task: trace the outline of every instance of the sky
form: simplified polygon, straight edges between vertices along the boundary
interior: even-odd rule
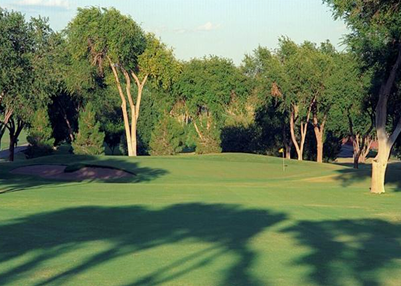
[[[131,16],[145,31],[155,33],[164,43],[173,48],[177,58],[185,60],[196,57],[215,55],[232,59],[236,65],[240,64],[245,54],[249,54],[260,45],[272,49],[277,48],[279,36],[287,36],[298,43],[307,40],[318,43],[329,40],[340,50],[344,49],[342,38],[348,31],[343,21],[335,21],[329,8],[319,0],[0,0],[0,7],[20,11],[28,17],[41,15],[49,18],[52,29],[59,31],[66,27],[67,23],[74,18],[78,7],[98,6],[103,7],[115,7],[123,13]]]

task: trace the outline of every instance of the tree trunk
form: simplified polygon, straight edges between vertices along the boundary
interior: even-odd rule
[[[385,189],[384,187],[386,170],[388,162],[388,157],[390,152],[382,149],[380,153],[380,150],[377,156],[373,161],[372,164],[372,174],[371,189],[371,193],[378,194],[385,193]]]
[[[355,169],[359,169],[359,168],[360,152],[356,152],[358,153],[354,153],[353,158],[353,168]]]
[[[131,84],[130,73],[121,66],[120,65],[120,69],[125,77],[126,83],[126,95],[125,95],[120,82],[117,69],[117,65],[114,64],[109,57],[107,57],[111,68],[113,72],[121,100],[122,104],[121,106],[123,114],[124,124],[126,134],[128,153],[129,156],[137,156],[137,123],[139,116],[141,101],[142,94],[144,86],[148,78],[148,75],[145,75],[141,82],[135,72],[131,72],[131,75],[134,79],[137,86],[137,96],[135,104],[131,94]],[[127,100],[128,98],[128,102],[131,113],[131,120],[129,120],[127,108]]]
[[[287,159],[291,159],[291,144],[286,143],[285,146],[285,158]]]
[[[293,109],[290,115],[290,129],[291,139],[295,148],[297,155],[297,159],[300,161],[302,161],[303,151],[303,146],[300,147],[297,141],[297,139],[295,133],[295,112]]]
[[[131,132],[131,142],[132,152],[131,156],[137,156],[137,122],[135,118],[132,119]]]
[[[69,137],[72,143],[74,140],[73,130],[69,120],[65,111],[63,109],[63,116],[65,123],[66,123],[69,136]]]
[[[19,136],[22,130],[24,125],[22,121],[18,120],[17,122],[17,126],[15,126],[15,124],[14,119],[11,119],[8,126],[10,139],[9,148],[9,161],[14,161],[15,147],[16,144]]]
[[[322,124],[319,124],[317,116],[317,115],[314,111],[313,118],[313,123],[315,135],[317,146],[317,162],[319,163],[323,163],[323,151],[324,145],[323,140],[324,132],[324,128],[326,121],[327,117],[325,114],[321,123]]]
[[[378,153],[372,164],[372,171],[371,192],[376,194],[385,193],[384,185],[385,181],[385,176],[389,155],[393,145],[401,131],[401,118],[391,136],[389,136],[386,131],[387,117],[387,107],[388,99],[391,93],[401,62],[401,44],[399,44],[398,51],[398,55],[396,61],[391,69],[387,79],[382,85],[379,92],[379,99],[376,108],[376,118],[375,122],[378,142]]]
[[[287,159],[291,159],[291,154],[292,142],[290,138],[288,138],[288,134],[286,128],[286,124],[284,123],[283,122],[282,127],[283,144],[285,148],[285,158]]]
[[[9,152],[9,160],[10,162],[14,161],[15,145],[15,138],[14,136],[10,134]]]
[[[318,140],[317,138],[317,163],[323,163],[323,144],[321,136]]]

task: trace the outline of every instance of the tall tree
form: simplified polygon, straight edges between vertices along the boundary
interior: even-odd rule
[[[266,139],[272,141],[268,144],[277,147],[275,143],[279,146],[284,146],[287,160],[291,158],[292,141],[289,130],[289,121],[288,110],[284,102],[284,94],[288,89],[288,76],[285,72],[284,66],[284,62],[278,57],[277,53],[272,52],[266,48],[260,46],[250,55],[246,55],[243,64],[242,69],[245,75],[251,79],[252,83],[253,91],[257,96],[262,104],[258,109],[255,120],[258,124],[262,123],[263,127],[263,134],[268,135]],[[275,137],[279,137],[281,142],[274,142]]]
[[[224,120],[223,115],[233,96],[243,97],[246,93],[246,86],[243,84],[245,79],[240,72],[230,60],[213,56],[208,58],[198,59],[194,59],[184,65],[182,73],[175,86],[179,99],[185,103],[186,111],[192,123],[197,135],[197,153],[213,153],[221,151],[220,144],[220,130]]]
[[[278,53],[280,60],[283,64],[286,81],[281,87],[283,91],[286,106],[289,111],[290,132],[292,141],[298,156],[298,160],[303,160],[304,148],[309,124],[312,114],[312,110],[316,101],[316,95],[313,89],[317,87],[316,81],[318,77],[314,59],[315,53],[315,48],[313,44],[306,42],[298,46],[294,42],[287,38],[281,38]]]
[[[168,76],[178,65],[175,61],[171,50],[169,50],[152,35],[146,35],[138,24],[129,17],[123,15],[113,7],[109,9],[92,7],[78,10],[78,14],[68,27],[67,32],[70,50],[75,60],[79,62],[86,59],[98,67],[98,72],[101,76],[106,73],[105,68],[109,68],[112,72],[112,77],[117,88],[120,99],[129,156],[137,156],[137,126],[144,87],[150,76],[164,88],[171,86]],[[132,81],[137,86],[135,91],[132,86]],[[131,95],[136,91],[136,99]]]
[[[325,134],[327,121],[329,120],[330,112],[332,106],[338,99],[338,95],[328,91],[335,66],[337,53],[329,41],[321,44],[320,48],[311,47],[314,52],[311,59],[313,61],[314,71],[314,76],[313,80],[310,80],[310,91],[314,97],[314,101],[312,109],[312,124],[315,135],[317,148],[316,153],[317,155],[316,160],[319,164],[323,162]]]
[[[30,22],[26,22],[24,17],[21,13],[15,12],[9,12],[0,8],[0,61],[2,65],[0,72],[0,104],[3,115],[1,125],[0,138],[8,128],[10,139],[10,144],[9,148],[10,152],[9,160],[14,161],[14,147],[22,130],[33,116],[35,108],[46,103],[48,95],[45,88],[45,84],[41,80],[41,76],[46,72],[41,69],[41,64],[46,53],[50,36],[52,32],[47,23],[47,19],[37,18],[33,18]]]
[[[401,132],[401,116],[394,114],[397,118],[393,127],[391,123],[395,120],[389,120],[388,107],[388,103],[391,98],[397,95],[395,85],[400,76],[401,64],[401,6],[398,0],[323,0],[332,7],[335,17],[344,19],[351,31],[346,40],[367,67],[376,67],[375,80],[380,82],[380,87],[376,90],[377,102],[375,113],[375,125],[378,142],[378,153],[372,164],[372,171],[371,192],[380,194],[385,192],[384,184],[386,171],[389,157],[393,146],[397,138]]]
[[[328,81],[326,92],[336,99],[331,106],[330,113],[331,120],[328,127],[344,138],[346,137],[351,139],[353,146],[353,152],[354,168],[358,168],[360,163],[365,163],[367,155],[374,140],[374,119],[372,99],[370,94],[371,80],[371,71],[362,71],[361,66],[357,59],[352,53],[347,52],[338,54],[335,58],[336,63],[333,71]]]

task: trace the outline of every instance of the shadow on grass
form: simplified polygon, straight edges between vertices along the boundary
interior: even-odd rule
[[[102,241],[107,242],[109,247],[97,253],[90,253],[90,257],[81,259],[66,270],[32,285],[71,285],[71,279],[104,263],[123,257],[133,257],[133,269],[138,262],[134,255],[138,252],[167,244],[174,244],[181,258],[156,270],[150,274],[140,277],[125,286],[154,285],[161,285],[166,282],[171,282],[178,278],[207,265],[225,254],[235,255],[237,259],[232,265],[227,265],[227,271],[221,274],[223,280],[221,285],[266,285],[251,275],[251,268],[257,255],[249,245],[251,239],[264,230],[287,219],[285,214],[265,210],[243,209],[235,205],[209,204],[194,203],[173,205],[160,210],[151,210],[141,206],[118,207],[86,207],[74,208],[28,216],[9,223],[0,227],[0,269],[13,260],[24,256],[31,258],[19,265],[0,272],[0,285],[11,283],[19,283],[19,277],[33,276],[36,271],[45,271],[40,267],[51,267],[48,261],[73,251],[82,251],[86,243]],[[201,251],[190,253],[180,253],[180,243],[188,239],[193,239],[198,242],[204,242],[212,244]],[[160,256],[161,262],[166,257]]]
[[[349,167],[347,164],[337,164],[350,168],[346,168],[336,171],[340,174],[334,178],[341,182],[342,186],[347,187],[354,183],[363,182],[370,179],[372,172],[371,168],[371,164],[361,164],[359,169],[352,169],[352,163]],[[396,193],[401,191],[401,163],[393,162],[388,164],[386,175],[386,179],[385,183],[390,186],[395,188]]]
[[[92,182],[121,183],[137,183],[150,181],[167,174],[168,170],[144,167],[140,167],[139,163],[125,157],[120,158],[113,156],[102,156],[98,157],[94,156],[85,156],[65,155],[63,156],[51,156],[34,159],[28,161],[13,163],[2,163],[0,174],[0,194],[4,194],[12,192],[37,189],[46,186],[56,186],[68,184],[84,184]],[[38,176],[29,175],[11,174],[10,171],[16,168],[34,165],[62,165],[71,166],[82,165],[95,165],[99,167],[109,167],[126,171],[134,175],[128,177],[115,179],[109,179],[105,180],[101,179],[93,179],[81,181],[71,181],[42,178]]]
[[[384,281],[392,285],[398,285],[399,277],[389,277],[379,276],[381,270],[398,270],[401,257],[401,224],[394,223],[378,219],[359,219],[355,220],[303,221],[283,231],[289,233],[295,237],[299,244],[310,249],[309,253],[292,262],[296,265],[305,265],[311,268],[309,279],[310,284],[334,286],[341,285],[364,285],[375,286],[384,285]],[[393,279],[391,284],[389,279]]]

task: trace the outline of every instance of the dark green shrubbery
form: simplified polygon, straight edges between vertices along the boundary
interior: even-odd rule
[[[73,150],[74,154],[85,155],[99,155],[104,153],[104,142],[105,134],[99,131],[100,127],[100,123],[96,122],[95,113],[92,103],[88,103],[85,108],[80,114],[78,122],[79,128],[79,132],[75,134],[75,139],[72,145]]]
[[[184,130],[180,123],[176,120],[170,116],[166,115],[161,120],[152,133],[151,138],[149,145],[151,155],[173,155],[181,152],[184,146]]]
[[[36,111],[36,112],[31,123],[31,127],[27,139],[29,143],[28,149],[25,153],[28,158],[32,158],[49,155],[53,152],[54,142],[56,141],[52,137],[52,129],[50,125],[49,117],[46,109],[40,109]]]

